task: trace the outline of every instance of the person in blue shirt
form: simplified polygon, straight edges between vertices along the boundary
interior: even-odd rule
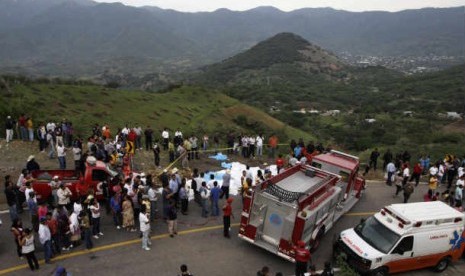
[[[218,186],[218,185],[217,181],[214,181],[213,186],[213,187],[211,190],[211,195],[212,207],[211,205],[212,211],[212,216],[219,216],[219,208],[218,203],[221,192],[221,190]]]
[[[302,148],[301,149],[300,145],[296,145],[294,149],[294,156],[298,159],[300,159]]]

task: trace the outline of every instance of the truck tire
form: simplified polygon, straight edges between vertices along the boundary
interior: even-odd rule
[[[450,257],[443,257],[437,264],[434,268],[434,271],[437,272],[442,272],[447,269],[448,266],[450,262]]]
[[[389,275],[389,272],[387,267],[380,267],[373,271],[370,275],[373,276],[385,276]]]

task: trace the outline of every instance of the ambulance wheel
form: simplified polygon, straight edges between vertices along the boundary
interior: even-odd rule
[[[373,276],[385,276],[389,275],[388,270],[388,268],[386,267],[381,267],[375,270],[370,274]]]
[[[450,257],[443,257],[434,268],[435,271],[438,272],[442,272],[447,269],[448,266],[450,262]]]

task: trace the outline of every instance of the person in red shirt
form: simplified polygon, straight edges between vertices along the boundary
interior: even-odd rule
[[[226,238],[230,238],[229,232],[230,224],[231,215],[234,219],[234,215],[232,213],[232,208],[231,204],[233,200],[231,197],[227,199],[226,203],[223,207],[222,209],[223,211],[223,215],[224,233],[224,237]]]
[[[307,271],[307,264],[310,259],[310,252],[309,250],[305,248],[305,242],[301,240],[297,241],[297,246],[294,247],[295,253],[295,261],[296,265],[295,270],[295,275],[298,276],[304,276],[304,275]]]
[[[46,216],[47,219],[46,224],[49,227],[51,235],[52,243],[52,248],[53,254],[60,254],[61,252],[60,242],[60,238],[58,234],[58,221],[54,218],[52,217],[52,213],[48,212]]]
[[[423,169],[421,166],[422,165],[418,162],[414,165],[413,172],[411,176],[409,181],[415,180],[415,187],[418,186],[419,182]]]
[[[278,139],[276,135],[274,134],[272,134],[269,138],[268,142],[269,152],[269,157],[274,158],[275,154],[278,144]]]
[[[284,161],[282,157],[282,154],[279,154],[278,158],[276,160],[277,171],[278,175],[280,171],[284,166]]]

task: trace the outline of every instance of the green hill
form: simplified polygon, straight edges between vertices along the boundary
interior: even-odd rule
[[[109,125],[115,134],[118,127],[122,127],[126,124],[139,124],[143,127],[151,125],[154,130],[160,132],[165,126],[171,129],[180,128],[187,134],[194,133],[200,136],[204,133],[226,135],[230,130],[237,133],[244,132],[254,134],[261,132],[268,134],[275,132],[283,139],[303,137],[307,139],[312,137],[308,134],[288,126],[257,109],[240,102],[223,94],[197,87],[183,87],[164,93],[152,93],[137,91],[116,90],[95,85],[74,83],[75,84],[41,83],[19,78],[4,77],[0,79],[0,115],[2,119],[9,115],[17,118],[23,112],[32,117],[36,124],[50,120],[59,121],[65,118],[71,121],[78,132],[84,135],[90,134],[91,127],[96,123]]]
[[[259,43],[250,49],[223,61],[203,68],[198,80],[202,83],[209,85],[214,84],[234,85],[251,84],[255,84],[261,80],[267,83],[277,81],[291,83],[296,80],[301,76],[310,77],[316,76],[320,79],[326,79],[339,78],[344,75],[344,64],[339,61],[337,57],[325,50],[317,46],[310,43],[301,37],[291,33],[281,33]]]

